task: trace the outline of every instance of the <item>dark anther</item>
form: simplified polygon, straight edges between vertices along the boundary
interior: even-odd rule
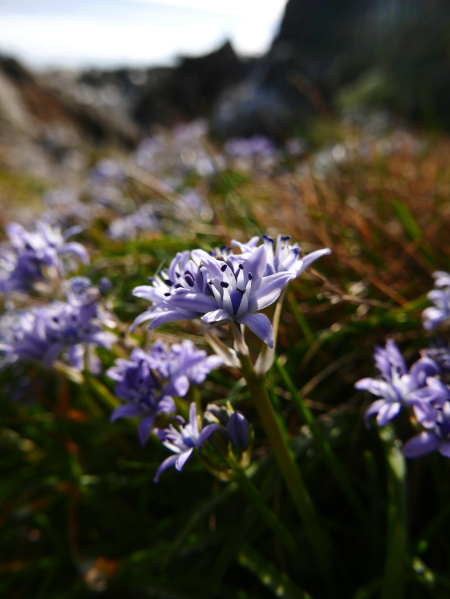
[[[224,288],[228,288],[229,287],[229,283],[223,281],[219,284]]]
[[[224,272],[226,270],[227,266],[227,264],[223,264],[221,267],[221,271]]]
[[[172,294],[170,292],[166,292],[165,294],[164,292],[164,296],[168,297]]]
[[[184,278],[185,278],[185,280],[190,287],[193,287],[194,285],[194,281],[190,273],[187,273]]]
[[[175,287],[175,289],[183,288],[184,287],[180,284],[176,284]]]
[[[209,279],[208,284],[212,286],[213,285],[213,281],[211,279],[210,281]]]
[[[237,288],[237,291],[241,294],[243,295],[245,292],[245,291],[239,288]]]
[[[265,235],[263,235],[262,238],[264,241],[267,241],[273,244],[274,242],[273,238],[269,236]]]
[[[223,245],[224,246],[221,246],[220,250],[223,252],[227,250],[227,246]]]
[[[283,241],[289,241],[291,238],[291,236],[289,235],[285,236],[282,236],[281,239]]]
[[[170,279],[166,278],[168,279],[164,279],[165,284],[170,286],[174,284],[173,283]]]
[[[152,277],[148,277],[148,280],[151,284],[154,283],[154,278]]]
[[[241,262],[239,265],[239,269],[242,270],[244,269],[243,265]]]
[[[248,275],[249,280],[253,280],[254,278],[252,274],[250,272]]]

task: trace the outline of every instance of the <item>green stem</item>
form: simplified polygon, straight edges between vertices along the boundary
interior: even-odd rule
[[[405,558],[406,548],[406,509],[405,494],[406,469],[405,460],[401,451],[397,445],[395,435],[392,427],[386,426],[378,430],[386,458],[387,478],[387,525],[385,565],[382,588],[381,599],[402,599],[404,592]]]
[[[293,453],[282,425],[278,419],[269,398],[264,379],[257,375],[248,355],[239,354],[242,373],[246,379],[248,388],[251,394],[260,419],[289,490],[293,501],[299,513],[311,542],[317,562],[324,578],[324,583],[328,585],[329,597],[332,590],[332,571],[330,557],[330,545],[328,537],[320,525],[316,511],[303,481]]]
[[[280,540],[288,551],[294,554],[299,552],[298,546],[291,534],[274,513],[268,508],[264,499],[248,477],[246,473],[237,462],[235,457],[231,453],[226,459],[227,463],[234,473],[235,479],[240,489],[247,497],[256,511],[265,523]]]
[[[336,481],[360,520],[365,523],[366,519],[365,512],[363,507],[351,484],[350,479],[345,469],[338,459],[331,445],[319,426],[317,424],[311,411],[307,406],[303,397],[298,391],[288,373],[276,357],[275,360],[275,365],[292,397],[293,402],[297,411],[302,419],[304,423],[308,425],[314,438],[316,444]]]

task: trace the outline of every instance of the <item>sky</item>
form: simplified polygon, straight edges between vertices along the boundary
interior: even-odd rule
[[[228,38],[240,55],[259,55],[266,51],[281,21],[286,0],[0,0],[0,52],[15,56],[33,68],[42,69],[54,67],[76,68],[97,66],[101,67],[171,65],[179,55],[201,55],[217,48]]]

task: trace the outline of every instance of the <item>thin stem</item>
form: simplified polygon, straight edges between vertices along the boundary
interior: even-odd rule
[[[387,478],[387,524],[386,547],[385,566],[382,587],[381,599],[402,599],[404,592],[405,559],[406,549],[406,491],[405,487],[406,475],[405,459],[400,449],[397,445],[395,435],[392,427],[386,426],[378,430],[386,458]]]
[[[353,488],[349,477],[345,469],[338,459],[330,443],[316,422],[313,414],[306,404],[304,398],[296,388],[288,373],[276,357],[275,359],[275,365],[283,380],[291,394],[293,402],[297,411],[304,423],[308,425],[314,438],[315,442],[332,474],[349,502],[361,521],[365,523],[365,512],[360,501]]]
[[[303,481],[286,433],[282,424],[278,419],[269,398],[264,379],[257,375],[248,355],[239,354],[242,373],[247,381],[247,385],[259,415],[260,419],[291,495],[313,547],[316,559],[327,587],[329,597],[333,595],[332,576],[332,571],[330,559],[330,543],[328,537],[319,522],[317,513]]]
[[[247,497],[264,522],[280,540],[284,547],[293,554],[300,552],[294,539],[288,530],[275,514],[267,505],[264,499],[247,475],[237,462],[236,458],[230,453],[226,460],[227,464],[232,470],[234,474],[236,482],[241,490]]]

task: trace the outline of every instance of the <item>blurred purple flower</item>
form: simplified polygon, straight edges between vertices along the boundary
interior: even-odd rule
[[[17,320],[11,327],[10,340],[0,344],[0,349],[16,359],[29,359],[41,362],[46,368],[50,368],[54,362],[63,351],[67,350],[68,361],[72,367],[78,370],[84,370],[86,353],[90,347],[99,346],[109,349],[117,338],[113,333],[104,331],[99,316],[99,307],[95,301],[84,303],[78,300],[71,303],[60,302],[44,307],[36,308],[20,314]],[[99,363],[95,356],[88,354],[89,362],[88,367],[95,372],[98,372]]]
[[[80,227],[72,227],[62,233],[59,227],[55,227],[44,221],[37,221],[35,231],[31,232],[26,230],[22,225],[12,222],[7,227],[7,232],[11,246],[6,247],[2,255],[3,268],[6,272],[4,277],[0,281],[0,291],[4,292],[27,289],[37,280],[43,278],[43,267],[53,267],[61,274],[74,265],[64,262],[65,257],[75,257],[84,264],[89,264],[89,255],[84,246],[76,242],[68,242],[67,239],[80,231]]]
[[[174,344],[168,349],[162,341],[156,341],[148,353],[138,348],[134,349],[129,360],[117,359],[116,365],[107,371],[107,376],[117,382],[115,390],[115,395],[127,403],[115,409],[111,416],[111,422],[123,417],[143,417],[138,426],[138,436],[142,446],[146,443],[156,417],[162,413],[175,412],[174,396],[184,397],[187,393],[191,384],[201,384],[212,370],[222,364],[222,360],[216,356],[207,356],[205,351],[196,349],[195,345],[189,340],[185,340],[180,344]]]
[[[423,431],[406,442],[403,451],[404,455],[408,458],[417,458],[431,453],[436,450],[444,456],[450,458],[450,402],[447,401],[444,405],[442,410],[438,412],[436,423],[432,430]]]
[[[435,280],[435,288],[427,294],[428,299],[436,305],[427,308],[422,312],[422,317],[424,328],[428,330],[432,330],[450,317],[450,274],[443,271],[438,271],[432,274]]]

